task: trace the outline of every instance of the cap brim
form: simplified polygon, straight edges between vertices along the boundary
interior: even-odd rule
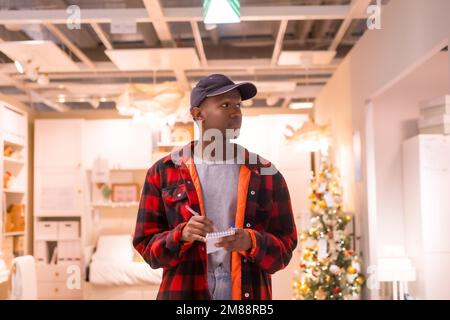
[[[257,94],[257,90],[256,86],[252,83],[248,82],[243,82],[243,83],[228,85],[221,88],[207,95],[206,97],[211,97],[223,94],[233,90],[237,88],[240,93],[242,101],[247,100],[252,98]]]

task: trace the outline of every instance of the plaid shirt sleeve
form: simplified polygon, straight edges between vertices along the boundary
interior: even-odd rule
[[[286,267],[291,259],[293,251],[297,244],[297,232],[293,215],[289,192],[287,185],[282,175],[278,172],[273,176],[272,185],[272,196],[273,204],[269,219],[267,230],[244,229],[250,233],[252,241],[252,247],[247,251],[240,253],[245,257],[265,271],[272,274]]]
[[[186,223],[182,223],[172,229],[169,228],[161,194],[160,180],[160,176],[157,170],[157,163],[147,171],[145,183],[143,188],[137,218],[137,220],[133,242],[135,248],[152,268],[163,268],[174,267],[179,263],[183,253],[192,246],[192,242],[181,242],[182,230]]]

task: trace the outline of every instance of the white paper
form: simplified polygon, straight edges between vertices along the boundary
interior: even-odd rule
[[[225,231],[212,233],[209,233],[206,235],[207,253],[208,254],[215,252],[219,250],[224,250],[224,249],[220,247],[216,247],[215,244],[218,243],[221,238],[235,234],[235,230],[236,229],[232,228],[230,229]]]

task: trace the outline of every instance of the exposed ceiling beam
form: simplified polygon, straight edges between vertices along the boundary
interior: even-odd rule
[[[144,5],[152,22],[152,24],[158,37],[160,40],[163,47],[176,47],[175,42],[173,39],[169,25],[166,20],[160,0],[143,0]],[[190,90],[189,83],[184,70],[177,68],[173,70],[178,82],[184,90]]]
[[[7,95],[0,93],[0,100],[16,107],[26,112],[28,112],[28,122],[33,122],[34,120],[35,111],[27,105],[24,104],[28,102],[29,101],[24,101],[20,100],[17,96],[9,95],[10,94]]]
[[[305,44],[305,43],[310,32],[312,28],[314,21],[315,20],[308,20],[304,21],[303,27],[299,35],[299,39],[301,44]]]
[[[241,21],[259,21],[290,20],[295,20],[314,19],[321,20],[344,19],[349,11],[349,5],[291,5],[289,6],[247,6],[241,8]],[[193,7],[189,7],[187,8],[169,8],[165,9],[166,17],[167,21],[191,21],[189,20],[203,21],[202,7],[191,8]],[[365,13],[361,18],[366,17]]]
[[[358,19],[361,15],[366,13],[366,9],[371,2],[371,0],[353,0],[350,5],[350,8],[346,17],[342,22],[340,27],[333,40],[328,50],[335,51],[344,37],[353,19]]]
[[[211,30],[209,30],[210,36],[212,42],[215,46],[219,45],[220,39],[218,29],[217,27],[216,27]]]
[[[42,96],[33,90],[30,89],[24,82],[7,75],[3,74],[0,74],[0,77],[6,78],[9,82],[10,81],[13,86],[29,95],[31,99],[34,99],[35,101],[44,103],[55,110],[61,112],[67,111],[68,109],[67,107],[58,103],[55,103]]]
[[[208,67],[195,70],[186,70],[188,76],[204,75],[211,72],[226,72],[232,75],[246,75],[250,76],[249,71],[254,72],[255,76],[260,75],[292,75],[292,76],[309,74],[316,75],[328,74],[333,73],[338,66],[341,60],[335,58],[331,64],[311,67],[307,69],[302,66],[278,66],[275,68],[270,67],[270,59],[226,59],[220,60],[216,59],[208,60]],[[105,77],[109,78],[138,77],[153,77],[152,71],[130,71],[126,72],[118,70],[116,66],[111,62],[95,62],[96,72],[92,72],[86,69],[72,72],[52,72],[48,73],[52,81],[60,79],[98,78]],[[16,74],[17,72],[14,63],[0,64],[0,72],[7,74]],[[170,77],[175,75],[172,70],[158,70],[158,76]],[[26,75],[22,74],[18,74],[16,79],[26,79]],[[82,65],[79,61],[77,64]]]
[[[185,73],[185,70],[179,69],[175,69],[174,72],[177,79],[177,80],[184,90],[189,90],[189,92],[191,88],[190,87],[188,79]]]
[[[90,68],[94,70],[95,70],[95,66],[93,62],[64,34],[54,25],[50,23],[44,23],[45,27],[56,37],[66,46],[84,63]]]
[[[199,54],[200,60],[203,67],[206,67],[208,63],[207,64],[207,60],[203,45],[202,39],[198,25],[197,21],[192,21],[190,22],[193,33],[194,38],[198,54]]]
[[[172,36],[169,26],[164,15],[163,9],[160,0],[143,0],[144,5],[152,22],[154,28],[164,48],[165,47],[175,47],[175,43]]]
[[[288,23],[288,20],[281,20],[276,39],[272,56],[271,61],[271,66],[273,66],[277,65],[278,59],[283,45],[283,41]]]
[[[105,47],[105,48],[109,50],[113,50],[114,49],[112,44],[108,37],[108,36],[105,31],[101,28],[100,24],[93,22],[95,23],[91,23],[91,26],[98,37]]]
[[[345,19],[350,11],[350,5],[328,5],[306,6],[292,6],[251,6],[241,8],[241,21],[257,21],[296,20],[322,20]],[[80,19],[80,23],[110,23],[114,20],[119,19],[134,20],[137,22],[152,22],[155,18],[156,12],[148,12],[147,9],[137,8],[121,8],[119,9],[83,9]],[[67,24],[67,12],[63,9],[56,10],[0,10],[0,24],[37,24],[42,23]],[[180,22],[203,21],[202,7],[185,7],[183,8],[164,8],[164,20],[167,22]],[[367,18],[366,12],[355,12],[354,19],[360,19]],[[153,1],[145,0],[151,5]],[[367,0],[361,0],[361,2],[367,2]]]
[[[290,96],[286,96],[282,105],[281,108],[286,109],[288,109],[288,107],[291,101],[292,101],[292,97]]]
[[[157,35],[151,23],[141,23],[137,25],[138,34],[139,33],[142,35],[145,45],[149,47],[158,47],[159,43],[159,40]]]
[[[317,33],[315,36],[315,38],[325,40],[327,33],[329,30],[333,22],[332,20],[328,20],[322,22],[320,27],[318,28]]]

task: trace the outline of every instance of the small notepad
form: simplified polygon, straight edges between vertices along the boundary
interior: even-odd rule
[[[216,247],[215,245],[221,238],[235,234],[235,228],[230,228],[229,230],[218,232],[211,233],[207,233],[206,238],[207,250],[207,254],[209,254],[215,252],[219,250],[223,250],[224,249],[220,247]]]

